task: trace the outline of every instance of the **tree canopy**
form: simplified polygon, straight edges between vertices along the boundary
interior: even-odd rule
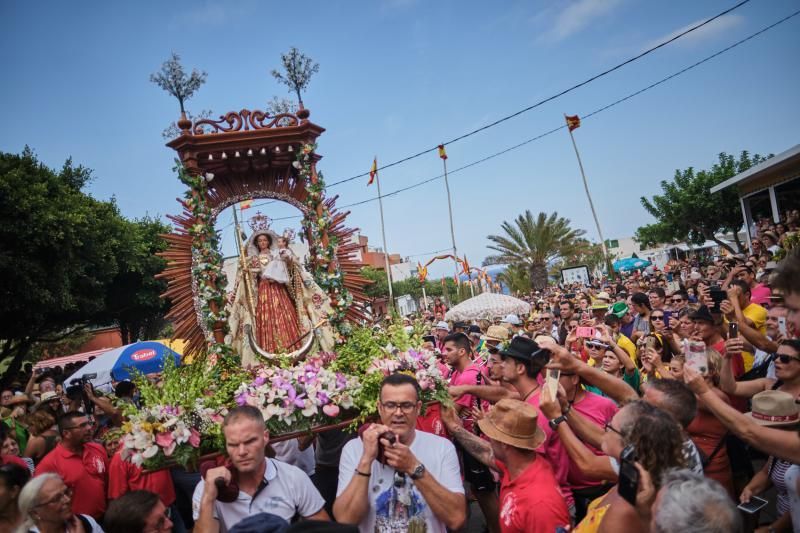
[[[752,156],[746,151],[742,151],[738,159],[724,152],[719,154],[718,161],[710,169],[697,171],[692,167],[676,171],[672,182],[662,181],[660,185],[663,193],[652,198],[641,197],[642,206],[655,218],[657,222],[637,228],[635,239],[644,247],[687,240],[694,244],[701,244],[710,239],[731,252],[740,252],[744,249],[737,234],[743,224],[737,188],[730,187],[713,194],[709,192],[712,187],[771,157],[763,157],[757,154]],[[731,233],[737,249],[716,237],[718,233]]]
[[[0,292],[5,303],[0,309],[0,362],[10,359],[6,375],[14,375],[34,344],[57,341],[82,328],[127,320],[131,314],[155,312],[153,298],[161,289],[148,277],[162,268],[158,258],[145,258],[146,252],[159,246],[153,234],[166,228],[148,219],[143,222],[131,222],[122,217],[114,201],[98,201],[82,191],[91,178],[91,171],[68,160],[58,172],[40,163],[30,149],[26,148],[21,154],[0,153],[0,259]],[[133,285],[136,273],[143,277],[138,287]]]

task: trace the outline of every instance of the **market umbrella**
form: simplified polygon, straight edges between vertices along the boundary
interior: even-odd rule
[[[160,372],[167,357],[172,357],[176,365],[180,365],[181,356],[160,341],[142,341],[109,350],[83,366],[78,372],[68,378],[68,385],[74,379],[78,379],[84,376],[97,388],[108,388],[112,380],[118,381],[131,378],[131,369],[135,369],[145,374]]]
[[[629,271],[639,269],[643,269],[651,265],[650,261],[632,256],[634,257],[623,258],[618,260],[613,263],[613,269],[618,272],[623,271]]]
[[[445,315],[446,320],[463,321],[482,319],[491,319],[497,316],[505,316],[509,314],[515,314],[519,316],[527,315],[530,311],[531,305],[519,299],[503,294],[486,292],[464,301],[451,308]]]

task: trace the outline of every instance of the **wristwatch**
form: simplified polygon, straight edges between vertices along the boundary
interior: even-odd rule
[[[409,475],[409,477],[413,480],[417,480],[421,478],[424,474],[426,470],[425,466],[421,463],[419,463],[416,467]]]
[[[558,425],[567,420],[567,416],[566,413],[548,421],[548,424],[553,431],[557,430]]]

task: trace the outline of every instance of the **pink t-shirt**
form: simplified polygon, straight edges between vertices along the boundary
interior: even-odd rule
[[[482,376],[480,384],[487,384],[486,376],[482,374],[482,367],[478,364],[474,362],[462,371],[454,370],[450,375],[450,385],[474,385],[478,384],[478,375]],[[455,401],[456,404],[463,406],[468,409],[476,405],[479,401],[476,396],[469,394],[465,394]],[[474,423],[472,416],[467,416],[462,418],[464,426],[467,431],[473,431]]]
[[[572,409],[580,414],[594,424],[601,428],[605,428],[605,424],[609,423],[618,410],[617,406],[612,400],[594,393],[586,391],[582,399],[573,403]],[[568,478],[572,489],[581,489],[601,485],[603,481],[587,477],[573,462],[570,462],[570,466]],[[600,456],[605,455],[602,451],[597,449],[587,443],[586,445],[595,455]]]
[[[544,432],[546,437],[544,442],[536,451],[543,455],[547,459],[551,466],[556,479],[562,492],[565,496],[568,506],[572,505],[573,499],[568,480],[568,476],[570,467],[570,460],[566,449],[561,442],[557,432],[555,432],[550,428],[547,417],[539,410],[540,393],[542,389],[541,385],[534,393],[529,396],[525,401],[536,408],[539,411],[537,419],[537,424]]]
[[[769,298],[771,294],[771,289],[763,284],[758,284],[753,288],[751,290],[751,302],[767,307],[769,307],[771,301]]]

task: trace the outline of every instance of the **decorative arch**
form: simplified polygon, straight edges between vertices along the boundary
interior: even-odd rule
[[[367,297],[363,290],[368,281],[360,275],[361,264],[356,255],[358,244],[346,242],[357,230],[345,227],[345,220],[349,212],[340,212],[335,206],[337,197],[326,198],[324,181],[315,168],[321,156],[315,153],[315,140],[325,130],[309,121],[310,111],[302,108],[295,114],[282,114],[271,118],[265,112],[244,110],[228,113],[217,120],[202,119],[192,123],[183,115],[177,124],[182,134],[167,144],[179,154],[179,176],[189,189],[181,202],[182,214],[167,217],[175,224],[175,232],[165,236],[169,246],[161,255],[167,260],[167,267],[160,277],[168,281],[168,290],[161,296],[170,300],[172,305],[167,317],[175,324],[174,336],[187,340],[186,353],[194,356],[222,352],[227,323],[225,312],[225,283],[214,225],[216,218],[223,209],[243,200],[268,198],[286,202],[298,208],[302,214],[303,235],[309,246],[309,262],[316,281],[327,293],[336,314],[330,322],[342,332],[348,331],[347,322],[364,320]]]

